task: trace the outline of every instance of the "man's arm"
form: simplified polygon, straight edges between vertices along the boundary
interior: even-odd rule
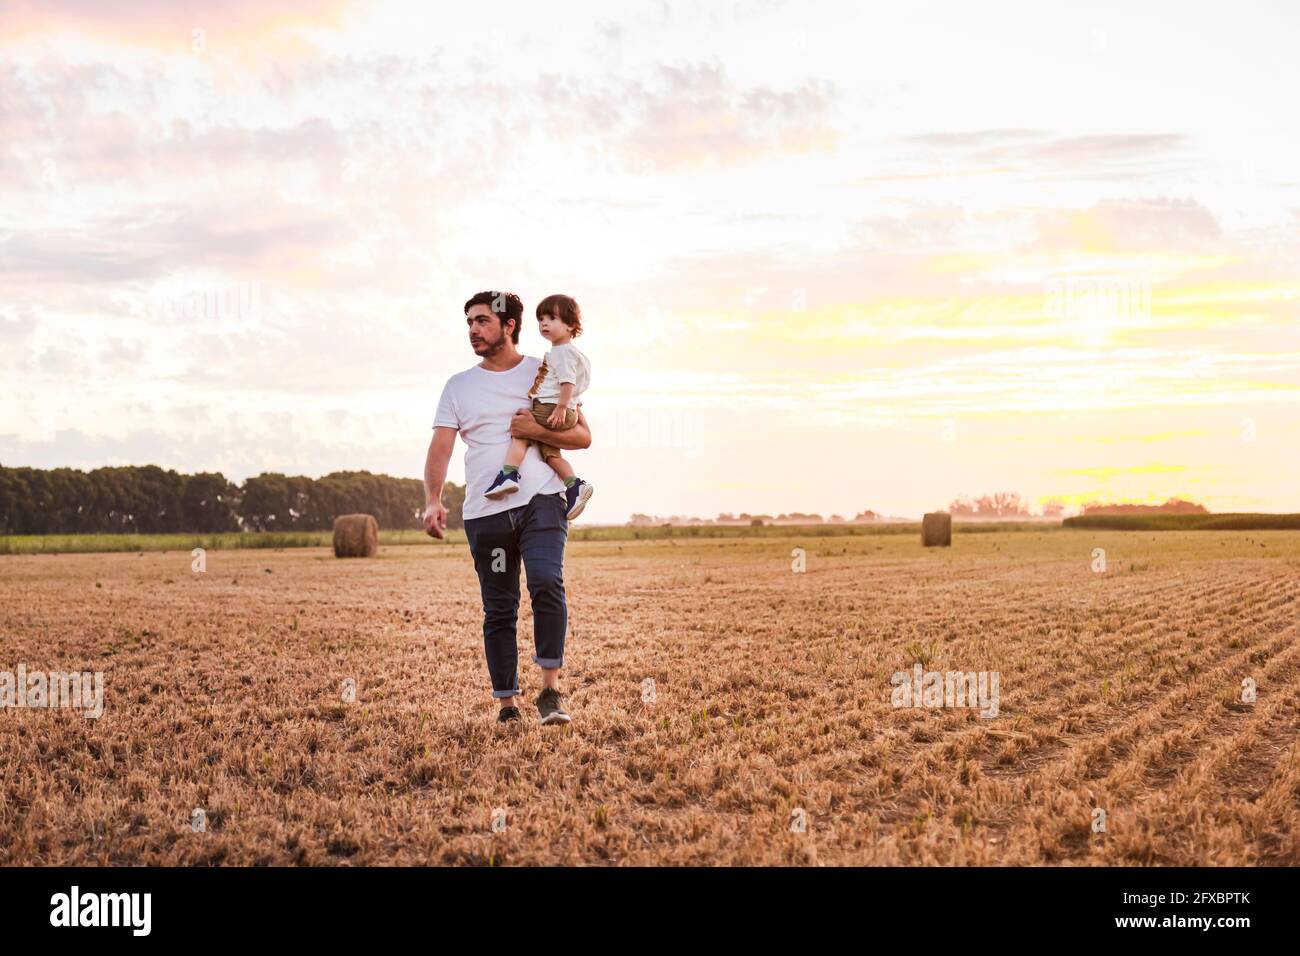
[[[426,496],[426,507],[424,515],[424,526],[427,534],[435,538],[443,538],[447,520],[447,512],[441,501],[441,497],[449,462],[454,446],[457,429],[449,427],[435,427],[427,453],[424,474],[424,484]]]
[[[560,431],[552,431],[537,423],[531,411],[525,408],[517,410],[511,422],[511,433],[513,437],[528,439],[541,442],[565,450],[587,449],[591,444],[591,434],[581,407],[577,411],[577,421],[572,428]]]

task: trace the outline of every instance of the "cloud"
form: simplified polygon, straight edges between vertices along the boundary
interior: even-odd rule
[[[902,161],[907,167],[881,179],[916,179],[934,175],[934,171],[951,176],[971,172],[1017,173],[1056,179],[1065,176],[1093,179],[1146,178],[1186,155],[1191,143],[1189,137],[1174,133],[1063,135],[1042,129],[1007,128],[952,132],[936,132],[899,137],[896,142],[907,148]]]
[[[611,143],[632,167],[677,172],[709,165],[728,167],[751,163],[769,156],[833,150],[838,136],[829,116],[836,96],[831,84],[814,79],[788,88],[737,84],[720,65],[696,62],[679,65],[659,65],[646,81],[611,78],[599,93],[588,92],[590,84],[574,76],[550,74],[541,78],[537,90],[541,128],[557,123],[571,133],[600,137],[605,145]]]
[[[950,247],[959,239],[962,228],[972,222],[972,214],[963,206],[956,203],[934,203],[916,202],[906,204],[902,214],[869,216],[858,223],[864,244],[901,251],[920,251],[931,253]]]
[[[1134,475],[1180,473],[1189,471],[1189,466],[1178,464],[1149,463],[1127,467],[1103,467],[1060,469],[1059,473],[1065,475],[1078,475],[1108,479],[1127,474]]]
[[[250,209],[237,203],[196,208],[172,206],[138,210],[128,215],[111,216],[63,229],[32,230],[10,234],[0,245],[0,277],[41,282],[113,283],[158,278],[183,268],[239,269],[271,265],[295,252],[300,256],[347,238],[347,224],[311,209],[265,200],[259,209]]]
[[[21,344],[25,343],[38,326],[39,318],[38,311],[30,305],[18,304],[11,304],[0,307],[0,342],[8,349],[16,350]],[[0,244],[0,256],[4,247]]]
[[[696,64],[682,67],[661,67],[665,83],[662,88],[644,90],[629,102],[630,125],[623,137],[626,149],[653,162],[658,169],[678,169],[713,163],[726,166],[751,162],[771,153],[793,153],[833,149],[837,135],[826,119],[833,93],[827,84],[813,80],[793,89],[777,90],[765,87],[738,88],[729,82],[721,67]]]
[[[202,102],[217,95],[209,84],[179,79],[158,63],[129,72],[102,63],[78,64],[47,58],[25,69],[0,62],[0,84],[4,89],[4,108],[0,110],[0,133],[15,152],[5,158],[10,170],[23,177],[23,185],[64,193],[105,183],[143,185],[189,181],[198,173],[214,178],[255,164],[263,172],[282,164],[309,160],[322,166],[341,167],[345,143],[341,131],[329,120],[316,116],[289,118],[280,126],[243,121],[235,110],[229,117]],[[164,100],[183,94],[189,107],[161,107]]]
[[[1104,200],[1085,210],[1045,210],[1037,215],[1037,237],[1031,248],[1048,251],[1076,250],[1101,252],[1154,250],[1168,253],[1206,251],[1219,247],[1223,236],[1219,225],[1211,212],[1194,200],[1157,199],[1153,200]]]
[[[1019,147],[1002,147],[994,149],[999,155],[1021,156],[1031,161],[1039,161],[1064,169],[1090,168],[1096,165],[1164,157],[1182,151],[1189,143],[1188,137],[1180,134],[1110,134],[1101,135],[1060,137]]]
[[[916,146],[939,149],[969,149],[993,147],[1018,142],[1050,139],[1051,134],[1045,130],[1025,129],[993,129],[957,132],[943,132],[911,135],[900,138],[900,142]]]
[[[348,8],[356,5],[345,0],[210,0],[198,5],[170,0],[134,0],[130,4],[87,3],[82,0],[11,0],[0,7],[0,35],[9,43],[30,40],[42,40],[54,36],[78,36],[121,45],[187,52],[192,48],[194,30],[203,30],[213,42],[254,44],[283,31],[297,27],[338,28]]]

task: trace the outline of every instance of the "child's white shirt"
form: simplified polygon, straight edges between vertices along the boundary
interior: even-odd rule
[[[534,397],[541,403],[557,403],[560,397],[561,384],[570,383],[574,385],[571,407],[576,406],[578,398],[587,390],[590,380],[590,363],[585,355],[570,342],[554,346],[546,353],[547,372]]]

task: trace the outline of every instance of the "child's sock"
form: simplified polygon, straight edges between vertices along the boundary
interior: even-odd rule
[[[503,465],[502,471],[505,475],[509,476],[515,474],[518,470],[517,466],[508,465]]]
[[[577,476],[570,476],[570,477],[563,479],[565,484],[566,489],[572,487],[572,485],[578,481]]]

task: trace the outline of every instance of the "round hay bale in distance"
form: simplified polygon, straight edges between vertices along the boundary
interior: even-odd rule
[[[951,546],[952,520],[950,514],[943,512],[924,514],[922,524],[922,543],[924,547],[939,546]]]
[[[373,557],[378,551],[378,525],[375,518],[368,514],[351,514],[337,517],[334,522],[333,531],[333,548],[336,557]]]

